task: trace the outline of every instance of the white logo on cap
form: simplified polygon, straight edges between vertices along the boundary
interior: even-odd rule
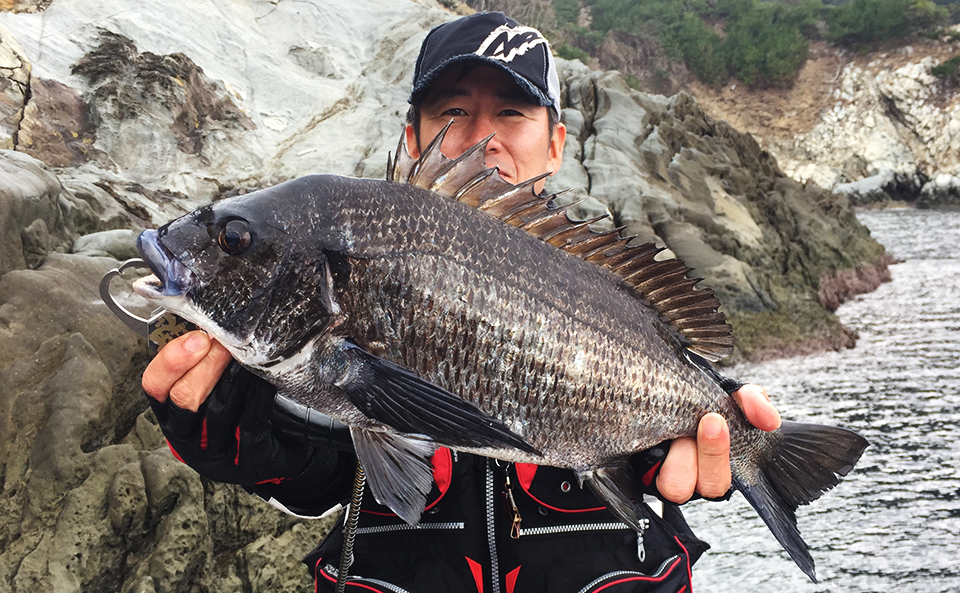
[[[548,43],[535,28],[521,26],[515,27],[510,27],[506,25],[501,25],[490,33],[474,54],[510,63],[517,55],[521,56],[537,45]]]

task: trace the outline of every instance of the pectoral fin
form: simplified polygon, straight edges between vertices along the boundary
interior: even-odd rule
[[[408,369],[373,355],[344,340],[340,347],[340,353],[346,368],[341,377],[334,383],[360,411],[370,418],[387,425],[400,432],[423,435],[444,445],[467,448],[517,449],[534,454],[540,453],[519,436],[512,432],[498,420],[492,418],[471,404],[440,387],[424,380]]]

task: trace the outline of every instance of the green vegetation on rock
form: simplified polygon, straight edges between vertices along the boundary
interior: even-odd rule
[[[557,21],[559,25],[575,25],[577,21],[577,17],[580,9],[579,3],[575,0],[553,0],[553,7],[556,15]]]
[[[844,3],[819,0],[804,0],[789,2],[752,0],[553,0],[559,36],[571,45],[596,56],[602,42],[587,33],[605,38],[618,33],[645,39],[656,39],[670,60],[683,64],[702,82],[717,85],[734,78],[747,84],[764,86],[789,84],[806,59],[810,41],[822,39],[856,50],[869,49],[883,44],[901,43],[911,36],[941,35],[944,26],[960,14],[960,1],[940,0],[943,5],[927,0],[850,0]],[[590,8],[591,25],[587,28],[576,25],[581,4]],[[600,64],[609,68],[618,64]]]
[[[829,27],[826,35],[826,39],[848,47],[859,48],[869,48],[887,42],[901,40],[911,35],[938,28],[947,22],[949,15],[948,9],[928,0],[851,0],[845,4],[833,8],[825,13]]]
[[[960,55],[957,55],[932,69],[932,74],[941,78],[955,82],[960,81]]]

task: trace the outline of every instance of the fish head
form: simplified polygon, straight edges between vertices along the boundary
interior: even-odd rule
[[[153,230],[142,231],[136,246],[154,274],[135,282],[134,288],[139,295],[199,326],[229,349],[240,362],[255,366],[274,361],[299,349],[305,342],[321,333],[340,310],[333,298],[329,251],[338,241],[335,225],[297,185],[282,185],[210,204]]]

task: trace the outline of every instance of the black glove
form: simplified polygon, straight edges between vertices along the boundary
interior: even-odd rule
[[[653,495],[660,499],[665,500],[657,488],[656,479],[669,450],[672,441],[665,441],[646,450],[634,454],[629,458],[629,462],[632,467],[634,474],[640,483],[634,485],[639,487],[642,492]]]
[[[267,481],[275,482],[298,475],[311,460],[314,450],[307,442],[274,434],[273,427],[273,412],[276,387],[232,362],[209,396],[196,412],[183,409],[170,402],[161,403],[152,398],[148,398],[170,447],[178,458],[203,476],[215,481],[239,484],[254,484]]]

